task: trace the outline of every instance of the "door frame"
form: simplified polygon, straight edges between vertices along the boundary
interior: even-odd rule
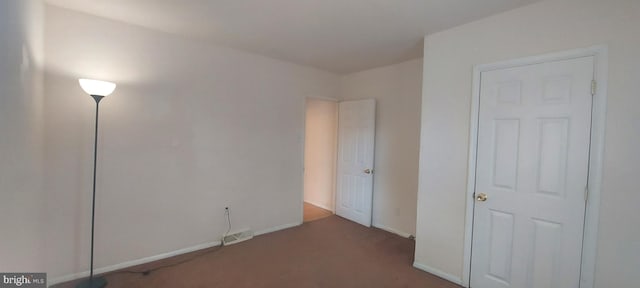
[[[603,45],[586,48],[554,53],[474,66],[473,73],[472,99],[470,124],[468,173],[467,184],[464,247],[463,286],[470,287],[471,262],[472,250],[473,223],[475,202],[474,195],[476,183],[476,169],[479,117],[479,110],[481,89],[481,73],[489,71],[550,62],[593,56],[594,60],[594,77],[597,82],[596,92],[593,97],[588,182],[589,192],[586,207],[581,266],[580,288],[593,288],[596,259],[597,237],[602,178],[606,120],[608,64],[608,47]]]

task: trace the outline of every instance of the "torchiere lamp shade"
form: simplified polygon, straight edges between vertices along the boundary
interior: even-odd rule
[[[90,95],[103,96],[107,96],[111,94],[116,88],[116,84],[114,83],[104,81],[89,79],[79,79],[79,83],[81,87],[86,93]]]

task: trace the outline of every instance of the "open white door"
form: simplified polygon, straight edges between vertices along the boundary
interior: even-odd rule
[[[576,288],[580,286],[580,271],[589,159],[592,101],[592,82],[594,75],[594,58],[590,56],[574,59],[482,72],[481,83],[476,174],[475,203],[471,265],[471,288],[527,287],[564,288]]]
[[[336,202],[336,214],[340,216],[366,226],[371,226],[372,212],[373,184],[374,147],[375,127],[375,100],[369,98],[368,100],[346,101],[339,103],[338,142],[337,185]]]

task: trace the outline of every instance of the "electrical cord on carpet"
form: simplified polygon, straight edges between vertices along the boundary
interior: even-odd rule
[[[203,256],[208,255],[212,253],[217,252],[224,246],[221,241],[221,245],[216,248],[194,256],[184,260],[178,262],[160,266],[151,269],[147,269],[142,271],[128,270],[124,270],[114,271],[109,273],[105,273],[105,275],[128,274],[138,274],[146,276],[154,272],[159,270],[173,267],[192,261]],[[228,207],[225,207],[225,215],[228,221],[228,231],[223,235],[227,236],[231,229],[230,211]]]
[[[164,265],[140,271],[130,270],[121,270],[108,273],[105,273],[105,275],[128,274],[139,274],[145,276],[157,271],[160,270],[177,266],[194,260],[203,256],[208,255],[221,250],[223,246],[218,246],[217,248],[191,257],[187,259],[174,263]]]

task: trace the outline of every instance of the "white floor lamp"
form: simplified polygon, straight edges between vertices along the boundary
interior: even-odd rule
[[[94,278],[93,274],[94,270],[93,268],[94,260],[94,240],[95,206],[96,184],[97,151],[98,126],[99,104],[102,99],[110,94],[114,91],[116,84],[108,82],[88,79],[79,79],[79,83],[83,90],[92,97],[93,97],[96,103],[95,124],[94,147],[93,184],[92,207],[91,230],[91,258],[90,275],[89,279],[78,284],[77,288],[101,288],[107,285],[106,279],[103,277],[98,277]]]

